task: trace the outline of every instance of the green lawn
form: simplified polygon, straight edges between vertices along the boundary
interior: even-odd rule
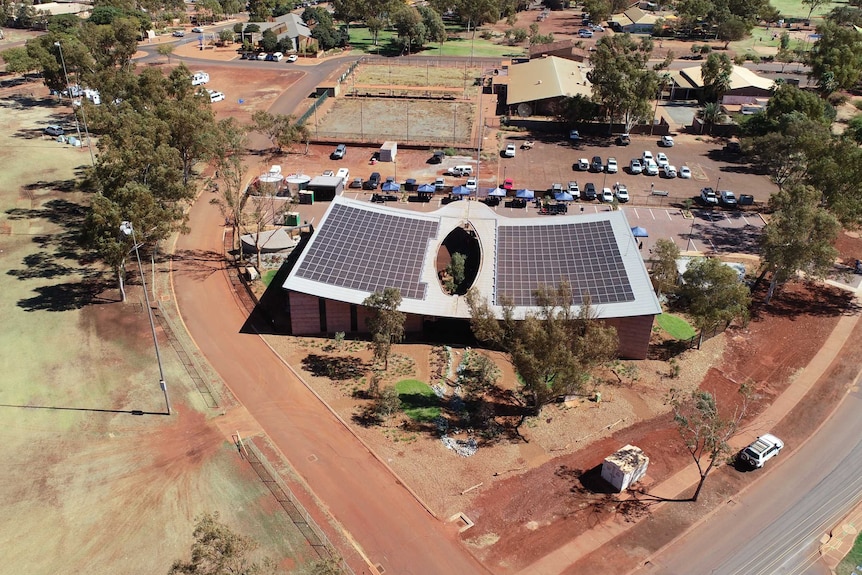
[[[862,535],[858,535],[856,539],[853,548],[837,567],[836,571],[837,575],[850,575],[850,574],[859,571],[854,569],[857,566],[862,565]]]
[[[657,318],[657,323],[674,338],[680,340],[688,340],[696,334],[695,329],[684,319],[678,316],[662,313]]]
[[[486,40],[481,39],[477,34],[475,40],[458,38],[448,40],[442,44],[428,44],[424,50],[414,54],[423,55],[492,57],[506,57],[519,56],[525,54],[524,47],[502,45]],[[381,31],[378,36],[378,46],[374,45],[367,27],[360,25],[353,25],[350,29],[350,43],[353,49],[371,54],[398,55],[398,50],[393,47],[391,41],[398,36],[391,30]]]
[[[755,27],[749,36],[744,39],[737,42],[730,42],[729,49],[738,54],[751,50],[757,51],[757,49],[766,47],[773,48],[777,51],[780,45],[780,31],[773,27],[768,30],[764,27]],[[811,43],[791,37],[789,50],[804,49],[810,49]],[[773,35],[777,32],[779,36],[773,40]]]
[[[262,280],[265,286],[269,287],[270,284],[277,274],[279,270],[277,269],[273,269],[265,272],[262,277]]]
[[[440,415],[439,399],[431,388],[426,384],[418,380],[410,379],[397,382],[395,388],[399,395],[404,412],[412,419],[419,422],[426,421],[432,421]]]
[[[779,10],[783,18],[806,18],[808,15],[809,7],[803,4],[801,0],[771,0],[770,4]],[[816,17],[824,15],[837,6],[837,3],[832,2],[824,5],[815,10],[812,14],[812,19],[816,21]]]

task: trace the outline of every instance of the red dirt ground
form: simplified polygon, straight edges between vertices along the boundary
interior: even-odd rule
[[[481,494],[467,514],[477,524],[461,537],[489,567],[500,573],[516,572],[561,546],[597,523],[614,517],[608,505],[598,511],[594,506],[603,496],[588,491],[593,484],[582,485],[577,470],[589,470],[599,465],[604,457],[628,442],[641,447],[650,456],[650,467],[646,484],[663,479],[691,462],[668,415],[637,424],[579,451],[557,459],[517,477],[499,482]],[[793,374],[809,362],[849,304],[849,296],[835,289],[809,284],[793,284],[786,287],[767,310],[758,303],[754,318],[747,327],[731,329],[729,343],[720,365],[712,367],[700,387],[716,395],[720,405],[732,405],[738,398],[738,384],[749,380],[755,385],[756,399],[747,412],[753,417],[791,382]],[[680,515],[672,523],[685,524],[700,514],[711,498],[705,495],[698,505],[665,507],[661,512]],[[793,425],[809,430],[816,427],[823,415],[821,410],[796,417]],[[633,566],[626,553],[615,554],[620,563],[616,569],[602,562],[604,572],[622,572]],[[721,491],[726,483],[734,484],[734,476],[714,479],[706,484],[705,491]],[[497,544],[484,547],[480,542],[499,537]],[[838,400],[835,395],[822,398],[829,403]]]

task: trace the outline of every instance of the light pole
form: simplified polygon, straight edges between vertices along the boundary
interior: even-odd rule
[[[167,415],[171,415],[172,411],[167,389],[157,336],[155,328],[152,310],[145,282],[145,278],[138,248],[139,248],[133,226],[130,221],[123,221],[120,226],[120,231],[127,236],[131,236],[133,240],[134,249],[140,273],[147,311],[153,339],[160,377],[160,386],[164,394],[166,405]]]
[[[76,129],[79,141],[82,141],[79,125],[70,86],[61,43],[58,41],[53,43],[58,49],[63,69],[65,82],[69,93],[70,103],[72,104],[73,112],[75,116]],[[81,110],[82,112],[82,117],[87,138],[87,145],[91,160],[91,165],[95,166],[95,162],[88,130],[87,127],[84,109],[82,104]]]
[[[718,175],[715,191],[717,195],[719,193],[720,183],[721,177],[719,176]]]

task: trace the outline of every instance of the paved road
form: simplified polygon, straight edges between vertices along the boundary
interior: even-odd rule
[[[240,332],[248,318],[236,302],[223,272],[221,214],[203,195],[190,212],[191,233],[178,239],[174,281],[178,306],[189,331],[200,349],[243,405],[331,512],[359,544],[374,565],[381,564],[387,574],[459,574],[486,573],[485,569],[459,544],[445,526],[432,517],[289,370],[258,336]]]
[[[837,412],[815,436],[791,457],[780,463],[769,475],[702,525],[671,546],[654,559],[650,568],[643,568],[637,572],[652,575],[772,575],[825,574],[829,572],[817,559],[818,540],[862,499],[862,419],[858,416],[862,407],[862,393],[854,391],[845,400]]]

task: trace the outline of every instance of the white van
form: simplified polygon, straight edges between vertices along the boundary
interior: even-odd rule
[[[209,82],[210,78],[208,73],[202,71],[198,71],[193,74],[191,78],[192,86],[196,86],[205,84]]]
[[[464,177],[473,175],[473,167],[469,165],[460,165],[449,168],[447,173],[450,175]]]
[[[347,187],[350,175],[348,168],[340,168],[335,175],[337,177],[343,180],[345,186]]]

